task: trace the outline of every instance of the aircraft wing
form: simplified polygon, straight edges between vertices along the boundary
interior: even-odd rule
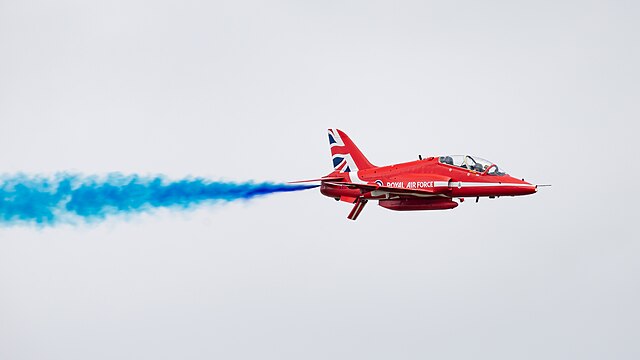
[[[416,196],[435,195],[440,195],[443,193],[435,189],[431,189],[425,188],[417,189],[399,188],[393,187],[379,186],[375,184],[359,184],[347,182],[327,182],[327,184],[341,186],[345,186],[352,189],[359,189],[369,191],[379,191],[386,192],[391,194],[400,195],[412,195]]]

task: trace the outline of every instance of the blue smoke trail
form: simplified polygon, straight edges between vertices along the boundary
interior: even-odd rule
[[[33,224],[40,226],[86,221],[91,222],[104,219],[110,215],[147,212],[157,208],[187,209],[197,205],[223,201],[228,202],[276,193],[296,191],[312,188],[318,185],[293,185],[265,182],[260,183],[246,182],[241,183],[212,181],[201,178],[188,178],[175,181],[171,181],[162,176],[149,177],[134,175],[125,176],[119,173],[109,174],[103,177],[75,175],[63,173],[52,177],[21,175],[0,175],[0,225]]]

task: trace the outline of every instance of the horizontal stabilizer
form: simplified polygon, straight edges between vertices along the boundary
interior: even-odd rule
[[[310,182],[327,181],[337,181],[344,180],[344,178],[342,177],[322,177],[324,178],[312,179],[304,180],[292,181],[288,182],[289,184],[302,183]]]

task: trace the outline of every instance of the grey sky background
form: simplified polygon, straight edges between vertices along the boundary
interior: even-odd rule
[[[640,89],[639,4],[631,1],[447,2],[324,1],[320,2],[0,1],[0,172],[50,173],[66,170],[99,174],[107,172],[207,176],[213,179],[285,181],[323,176],[331,170],[326,127],[344,129],[375,165],[413,160],[420,154],[470,153],[495,161],[512,175],[554,186],[527,197],[466,202],[452,211],[397,213],[369,204],[356,223],[345,219],[351,206],[323,197],[315,189],[180,213],[166,211],[90,226],[64,226],[39,230],[26,227],[0,228],[0,359],[420,359],[637,359],[640,355],[640,246],[637,233],[638,126]]]

